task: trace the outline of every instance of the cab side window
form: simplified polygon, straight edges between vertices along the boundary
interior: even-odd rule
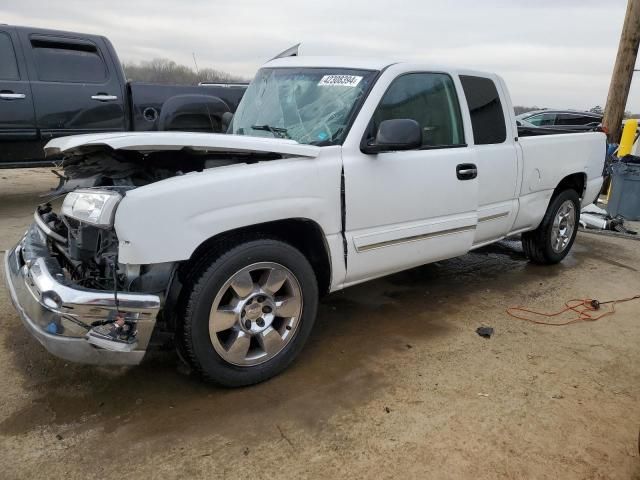
[[[396,119],[412,119],[419,123],[422,130],[422,147],[440,147],[457,146],[465,144],[458,100],[452,78],[445,74],[433,73],[409,73],[401,76],[394,80],[384,95],[373,116],[370,138],[374,137],[381,122],[385,120]]]
[[[38,76],[38,80],[50,82],[93,83],[99,83],[107,79],[107,69],[95,45],[82,42],[70,42],[32,37],[31,44]]]
[[[11,39],[8,34],[0,31],[0,80],[19,80],[20,78],[15,53]]]
[[[505,119],[499,95],[496,87],[493,81],[488,78],[473,76],[468,76],[462,75],[460,78],[467,101],[470,113],[475,145],[498,144],[505,142],[506,138],[506,132]]]

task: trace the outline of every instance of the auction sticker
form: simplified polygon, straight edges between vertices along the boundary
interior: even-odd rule
[[[318,84],[320,86],[338,86],[353,87],[357,86],[362,79],[362,76],[346,75],[326,75],[321,78]]]

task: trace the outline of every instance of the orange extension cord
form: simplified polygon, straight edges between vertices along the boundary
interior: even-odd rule
[[[506,309],[506,313],[512,317],[536,324],[554,326],[563,326],[583,321],[596,321],[606,316],[614,314],[616,304],[630,301],[640,299],[640,294],[635,296],[621,299],[611,300],[603,302],[593,299],[578,299],[570,300],[565,303],[565,308],[557,312],[551,313],[541,312],[521,307],[513,307]],[[575,312],[578,316],[562,323],[556,323],[542,320],[538,320],[529,316],[523,316],[519,314],[527,314],[539,317],[552,318],[563,314],[570,311]],[[592,315],[592,312],[598,311],[602,305],[606,305],[610,303],[610,309],[598,315]]]

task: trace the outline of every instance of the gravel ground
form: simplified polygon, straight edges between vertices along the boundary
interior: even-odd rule
[[[640,478],[638,451],[640,380],[637,366],[640,359],[640,303],[620,304],[616,314],[600,321],[560,327],[538,326],[508,317],[504,309],[518,304],[545,310],[559,309],[567,299],[589,297],[603,300],[640,293],[640,243],[618,238],[580,234],[571,255],[560,265],[544,268],[527,264],[518,242],[504,242],[456,259],[414,269],[330,295],[322,302],[314,334],[298,361],[280,377],[251,388],[228,390],[211,387],[182,372],[174,352],[154,352],[137,368],[75,366],[52,357],[26,333],[10,303],[6,289],[0,287],[0,476],[6,479],[31,478],[168,478],[526,478],[551,479]],[[0,251],[12,247],[28,223],[39,194],[57,182],[46,169],[0,171]],[[474,329],[483,325],[496,328],[491,339],[479,338]]]

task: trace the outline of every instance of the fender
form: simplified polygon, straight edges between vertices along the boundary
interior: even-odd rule
[[[316,222],[325,234],[330,245],[336,244],[331,238],[341,236],[340,186],[341,172],[340,147],[326,147],[318,157],[312,160],[302,160],[296,157],[248,164],[238,164],[206,170],[166,179],[128,192],[119,205],[115,217],[115,227],[119,240],[119,262],[126,264],[150,264],[188,260],[197,247],[208,239],[224,232],[257,224],[293,218],[304,218]]]

